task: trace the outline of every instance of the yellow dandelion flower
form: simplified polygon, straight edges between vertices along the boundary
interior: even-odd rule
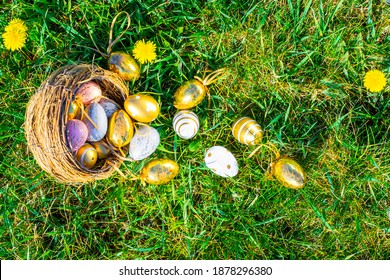
[[[364,78],[364,86],[371,92],[379,92],[385,88],[386,82],[385,74],[382,72],[378,70],[371,70],[367,72]]]
[[[134,57],[142,64],[146,62],[151,62],[155,60],[157,56],[156,53],[156,45],[152,42],[149,41],[145,43],[144,39],[143,39],[136,42],[133,52]]]
[[[21,49],[25,44],[26,40],[27,32],[26,34],[27,28],[25,24],[22,20],[18,19],[14,19],[5,27],[5,31],[2,35],[4,45],[7,49],[12,50],[12,51]]]

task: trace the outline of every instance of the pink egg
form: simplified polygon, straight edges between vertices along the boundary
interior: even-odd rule
[[[69,121],[68,120],[66,127],[66,135],[68,142],[69,147],[71,148],[72,152],[76,152],[81,146],[83,146],[87,139],[88,135],[88,131],[87,127],[81,120],[73,119]]]
[[[100,87],[97,83],[93,81],[88,81],[90,82],[83,83],[77,91],[76,93],[76,97],[81,100],[84,105],[88,105],[93,102],[98,102],[102,96],[102,92]]]

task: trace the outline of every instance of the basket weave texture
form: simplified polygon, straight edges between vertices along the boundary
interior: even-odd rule
[[[51,74],[43,83],[37,91],[31,98],[27,106],[24,127],[26,135],[28,147],[34,156],[41,168],[56,178],[59,182],[68,183],[83,183],[107,178],[119,167],[122,162],[121,160],[113,156],[108,159],[102,164],[92,170],[84,169],[76,160],[67,143],[66,130],[66,124],[68,116],[68,111],[71,103],[75,97],[75,93],[82,83],[93,80],[99,84],[102,90],[102,94],[120,104],[129,96],[128,88],[121,78],[116,74],[112,72],[93,65],[83,64],[78,65],[69,65],[61,68]]]

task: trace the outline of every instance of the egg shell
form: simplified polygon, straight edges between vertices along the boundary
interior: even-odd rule
[[[151,126],[145,125],[139,125],[133,137],[130,142],[129,149],[129,157],[133,160],[142,160],[150,156],[157,148],[160,142],[160,136],[157,130]]]
[[[111,151],[107,146],[102,140],[101,140],[97,142],[93,142],[92,145],[95,149],[97,153],[99,159],[105,159],[109,157],[111,153]]]
[[[232,128],[232,133],[235,139],[239,141],[240,143],[248,145],[255,145],[259,144],[262,140],[263,136],[263,131],[259,124],[254,120],[248,117],[242,117],[233,123]]]
[[[102,106],[105,112],[108,119],[111,117],[114,112],[120,109],[120,105],[115,102],[109,99],[103,98],[98,102],[101,106]]]
[[[71,120],[69,120],[66,125],[66,135],[68,142],[68,144],[72,151],[73,152],[77,151],[87,140],[88,134],[88,130],[86,126],[82,121],[75,119]]]
[[[204,160],[206,165],[211,171],[220,176],[225,177],[235,177],[238,173],[238,164],[236,159],[232,153],[225,148],[221,146],[213,146],[207,150],[205,156]]]
[[[140,178],[141,180],[146,182],[152,184],[158,185],[167,183],[171,180],[178,174],[179,170],[179,165],[175,161],[167,159],[156,159],[147,163],[141,171]]]
[[[193,79],[184,83],[178,88],[174,94],[174,105],[176,108],[181,110],[186,109],[190,109],[196,106],[202,102],[206,95],[207,91],[207,87],[203,85],[200,81]]]
[[[108,64],[109,70],[110,70],[118,74],[123,80],[132,81],[139,79],[140,75],[140,68],[139,66],[132,56],[124,52],[112,52],[108,60]]]
[[[83,168],[90,169],[96,164],[98,157],[97,152],[92,145],[87,143],[88,144],[85,144],[77,151],[76,156],[77,161],[78,161]]]
[[[279,159],[279,160],[272,164],[272,172],[276,179],[286,187],[294,189],[300,189],[305,185],[306,181],[306,175],[304,170],[300,164],[292,158],[287,157],[283,157]]]
[[[139,122],[145,123],[149,123],[155,119],[156,119],[160,112],[160,107],[158,103],[152,96],[141,94],[135,94],[130,96],[126,99],[124,103],[124,107],[127,113],[135,120]]]
[[[89,81],[84,83],[80,86],[76,92],[76,98],[78,98],[84,105],[88,105],[95,101],[95,103],[99,101],[102,95],[102,92],[100,87],[99,84],[93,81]]]
[[[174,116],[173,121],[173,127],[176,133],[180,138],[185,139],[190,139],[194,137],[197,133],[199,129],[199,120],[197,116],[194,112],[187,110],[182,110],[184,111],[180,111]]]
[[[87,140],[91,142],[95,142],[100,140],[106,135],[108,124],[108,120],[103,108],[100,104],[94,102],[87,106],[85,113],[86,115],[87,113],[90,118],[97,126],[95,129],[95,127],[86,116],[83,116],[82,122],[83,121],[84,122],[88,129],[88,136]]]
[[[109,123],[107,134],[107,138],[112,145],[119,148],[129,144],[133,136],[134,132],[133,124],[131,119],[129,115],[122,109],[115,112],[110,118]]]

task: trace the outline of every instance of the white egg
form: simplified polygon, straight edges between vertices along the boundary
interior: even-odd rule
[[[143,124],[139,124],[131,141],[129,145],[129,157],[133,160],[141,160],[146,158],[152,154],[157,148],[160,142],[160,137],[158,131],[154,128],[150,126]]]
[[[235,177],[238,173],[238,164],[236,159],[232,153],[225,148],[221,146],[214,146],[209,149],[206,152],[204,161],[206,165],[211,171],[220,176],[225,177]]]
[[[199,120],[197,116],[194,112],[187,110],[182,110],[184,111],[180,111],[174,116],[173,123],[173,127],[178,136],[182,138],[183,139],[190,139],[194,137],[198,131],[199,129]]]

